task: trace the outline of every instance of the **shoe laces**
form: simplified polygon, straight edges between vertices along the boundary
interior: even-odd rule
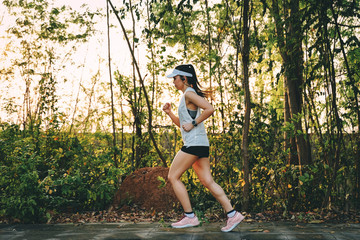
[[[182,222],[181,221],[188,216],[185,215],[184,214],[178,222]]]

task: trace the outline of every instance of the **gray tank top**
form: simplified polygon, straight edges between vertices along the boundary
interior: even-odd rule
[[[193,88],[189,87],[185,90],[185,91],[180,100],[180,101],[178,109],[178,114],[180,122],[180,126],[182,137],[184,144],[184,146],[188,147],[189,146],[209,146],[209,142],[207,136],[206,130],[203,122],[199,124],[195,127],[189,132],[184,131],[182,127],[183,124],[187,123],[191,123],[193,120],[192,116],[190,115],[186,106],[185,96],[186,92],[191,91],[196,92]],[[195,118],[197,118],[200,114],[200,108],[198,108],[197,111]]]
[[[189,114],[192,118],[193,119],[195,119],[197,114],[197,110],[195,110],[187,109]]]

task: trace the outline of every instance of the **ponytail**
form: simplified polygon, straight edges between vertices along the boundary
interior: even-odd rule
[[[188,83],[196,92],[199,96],[213,99],[212,95],[213,91],[211,90],[203,90],[201,89],[202,87],[199,82],[197,78],[195,70],[192,64],[183,64],[185,65],[180,65],[175,68],[176,69],[189,73],[193,76],[191,77],[187,76]],[[180,76],[183,81],[185,80],[184,76]]]

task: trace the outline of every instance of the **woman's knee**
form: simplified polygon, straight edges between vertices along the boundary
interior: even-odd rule
[[[205,179],[200,179],[201,182],[204,187],[208,188],[208,189],[212,187],[215,182],[214,181],[212,178],[203,178]]]
[[[170,183],[172,183],[176,182],[179,178],[174,174],[170,172],[168,174],[168,179]]]

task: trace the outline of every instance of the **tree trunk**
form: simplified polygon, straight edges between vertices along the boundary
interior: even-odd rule
[[[273,6],[270,10],[275,21],[277,41],[278,43],[283,63],[286,86],[285,90],[288,96],[287,96],[289,107],[290,116],[295,128],[295,140],[298,159],[298,163],[301,167],[302,164],[309,164],[311,161],[308,146],[305,140],[302,127],[301,115],[302,111],[302,95],[303,73],[302,33],[299,8],[299,0],[290,0],[290,16],[283,21],[286,22],[288,27],[288,33],[285,40],[283,22],[279,13],[279,5],[277,0],[272,0]],[[283,12],[287,12],[286,8]]]
[[[292,120],[294,121],[295,127],[295,137],[298,154],[299,165],[306,164],[310,164],[311,162],[308,146],[305,140],[302,127],[302,119],[301,115],[302,111],[302,100],[303,70],[303,58],[302,43],[303,35],[301,25],[301,18],[299,10],[299,0],[290,0],[290,15],[289,38],[287,41],[287,47],[289,55],[289,61],[286,75],[289,77],[287,82],[288,84],[287,91],[288,89],[290,111]]]
[[[152,77],[152,93],[151,104],[152,108],[154,106],[155,98],[155,94],[157,89],[155,71],[155,58],[153,40],[152,34],[151,32],[149,35],[149,42],[151,58],[151,67],[150,69]],[[147,5],[146,10],[147,14],[148,28],[149,31],[152,32],[151,22],[150,17],[149,0],[147,0]]]
[[[134,156],[135,158],[135,168],[139,168],[141,163],[141,158],[143,150],[142,145],[142,141],[143,135],[142,137],[141,110],[141,89],[137,95],[137,88],[136,73],[135,60],[134,58],[132,63],[133,77],[133,94],[134,99],[133,104],[134,104],[133,108],[134,120],[133,127],[135,131],[134,139],[133,140],[135,145],[133,149],[135,150]],[[134,52],[135,50],[136,28],[136,23],[134,15],[133,10],[132,0],[129,0],[129,4],[131,17],[132,21],[132,31],[133,35],[132,42],[132,48]]]
[[[242,149],[243,150],[244,176],[245,183],[244,188],[244,201],[243,210],[248,211],[249,207],[250,193],[250,179],[249,156],[248,150],[249,142],[249,130],[250,124],[251,104],[249,84],[249,52],[250,48],[249,37],[249,22],[250,24],[249,17],[250,19],[249,12],[249,0],[244,0],[243,17],[243,34],[244,46],[242,52],[243,77],[243,86],[245,94],[245,114],[243,130]]]
[[[211,33],[210,18],[208,2],[209,1],[205,0],[206,14],[207,24],[208,50],[208,55],[209,73],[209,81],[211,91],[213,87],[212,84],[212,63],[211,54],[212,48]],[[212,128],[212,134],[214,134],[215,128],[215,121],[214,116],[211,116]],[[212,98],[210,99],[212,106],[213,104],[213,99]]]
[[[222,129],[223,134],[225,134],[225,117],[224,108],[225,104],[224,99],[224,88],[222,83],[222,79],[220,69],[220,67],[218,69],[218,82],[220,93],[220,113],[221,117]],[[220,64],[218,65],[220,66]],[[219,48],[220,50],[220,47]]]
[[[294,165],[298,164],[297,156],[296,151],[296,145],[295,138],[288,133],[288,131],[284,131],[284,151],[289,151],[288,156],[288,164],[294,164]],[[291,122],[291,118],[290,111],[288,95],[287,91],[285,90],[284,93],[284,123],[286,124]],[[288,78],[284,77],[284,90],[285,88],[286,90],[287,83],[287,79]]]
[[[328,207],[331,201],[331,192],[334,186],[337,176],[338,169],[340,165],[340,159],[341,145],[343,144],[342,121],[340,118],[337,104],[336,99],[337,101],[336,92],[336,77],[334,57],[333,51],[331,51],[331,48],[328,31],[328,21],[326,17],[326,13],[322,7],[323,30],[326,46],[327,60],[328,60],[330,75],[331,97],[331,102],[333,117],[334,117],[337,131],[336,132],[336,141],[333,141],[334,143],[333,147],[334,151],[334,161],[332,165],[333,169],[332,175],[331,175],[328,187],[325,195],[323,203],[323,207]],[[332,6],[332,5],[330,7],[334,15],[335,13]],[[340,36],[340,32],[338,32],[340,41],[341,42],[342,40]],[[334,16],[334,21],[337,22],[337,18]],[[329,135],[333,137],[333,134]]]
[[[113,149],[114,165],[117,169],[118,168],[117,155],[116,136],[116,132],[114,108],[114,101],[113,86],[112,77],[111,62],[111,58],[110,39],[110,35],[109,12],[109,5],[107,2],[107,27],[108,33],[107,37],[108,43],[108,56],[109,76],[110,83],[111,99],[111,108],[112,120],[113,140]]]

